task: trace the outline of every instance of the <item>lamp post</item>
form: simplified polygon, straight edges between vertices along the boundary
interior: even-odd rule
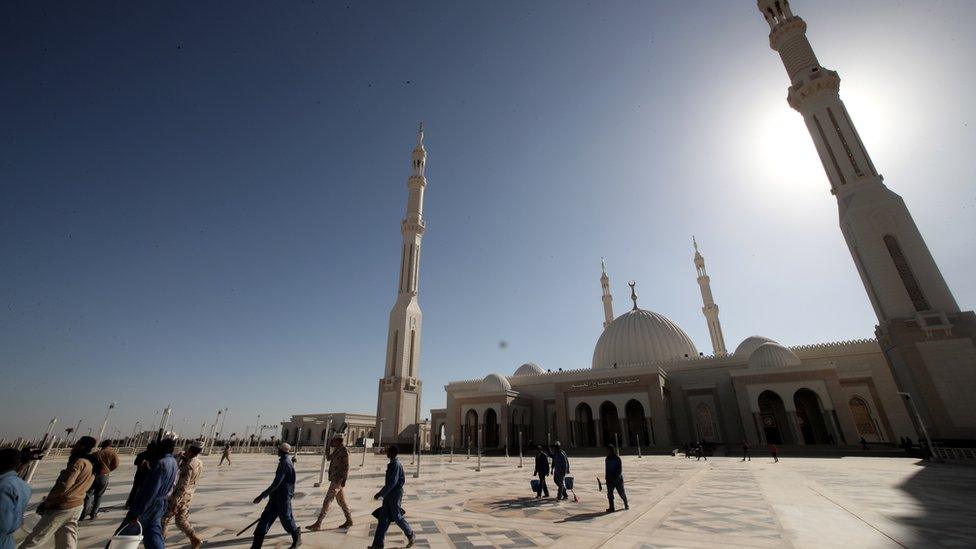
[[[453,463],[454,451],[454,436],[452,433],[450,440],[450,454],[449,463]]]
[[[414,478],[419,478],[420,474],[421,466],[421,453],[422,449],[421,447],[423,439],[419,437],[418,433],[418,442],[417,449],[416,470],[414,474]],[[424,419],[424,433],[427,429],[428,419]],[[419,430],[419,424],[418,427]]]
[[[639,433],[635,433],[637,447],[638,459],[642,458],[640,443],[639,437]]]
[[[518,432],[519,460],[518,468],[523,468],[523,447],[522,432],[521,428]]]
[[[47,431],[40,444],[40,449],[45,451],[45,444],[48,443],[46,448],[50,448],[51,444],[47,442],[53,431],[55,425],[58,421],[58,417],[55,417],[50,420]],[[33,460],[30,465],[25,480],[26,483],[30,484],[40,460]]]
[[[483,425],[479,425],[477,436],[477,463],[476,472],[480,472],[481,470],[482,441]]]
[[[380,418],[380,420],[378,434],[376,441],[374,441],[374,449],[376,446],[378,442],[382,447],[382,437],[383,427],[385,420],[385,418]]]
[[[73,431],[71,432],[73,433],[72,442],[77,437],[79,432],[80,432],[80,428],[83,420],[79,419]]]
[[[220,421],[223,410],[219,408],[214,422],[211,426],[210,433],[208,437],[208,443],[205,443],[204,446],[208,454],[212,453],[212,450],[215,438],[217,425]]]
[[[898,394],[904,397],[911,405],[912,412],[921,431],[927,443],[930,455],[933,461],[939,461],[934,451],[931,440],[913,399],[909,393],[905,392],[899,392]]]
[[[325,432],[325,437],[323,441],[323,450],[318,483],[317,481],[314,486],[319,488],[323,483],[325,474],[325,470],[330,440],[330,434],[332,422],[332,418],[331,414],[328,418],[327,424]]]
[[[224,426],[225,426],[228,409],[226,406],[223,410],[223,416],[221,420],[220,426],[218,430],[218,436],[220,436],[224,434]]]

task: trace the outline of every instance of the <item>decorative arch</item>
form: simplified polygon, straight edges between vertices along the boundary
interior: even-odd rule
[[[849,405],[858,435],[865,438],[868,442],[877,442],[881,441],[878,429],[869,405],[866,400],[858,396],[854,396],[849,400]]]
[[[703,402],[698,404],[695,411],[696,433],[698,439],[706,441],[714,441],[716,437],[714,417],[710,406]]]
[[[793,399],[796,410],[797,426],[805,444],[830,444],[835,443],[826,423],[820,398],[816,392],[807,388],[801,388],[794,393]]]
[[[627,439],[628,446],[637,446],[642,445],[647,446],[653,444],[648,435],[647,423],[645,419],[645,410],[643,404],[635,399],[631,399],[625,405],[625,411]]]
[[[476,446],[478,442],[477,439],[479,420],[477,411],[473,409],[469,409],[465,414],[464,424],[462,426],[462,444],[468,447]]]
[[[592,447],[596,446],[596,440],[595,423],[593,419],[593,412],[589,405],[585,403],[581,403],[576,407],[575,414],[575,440],[576,446],[585,447]]]
[[[612,402],[608,400],[603,402],[600,406],[600,421],[602,438],[604,446],[612,444],[618,444],[622,438],[621,425],[616,405]]]
[[[774,444],[793,443],[784,403],[782,398],[775,391],[767,389],[758,395],[757,401],[760,418],[760,427],[764,440],[768,443]]]
[[[495,448],[499,446],[499,427],[497,414],[493,408],[488,408],[484,413],[482,443],[485,448]]]

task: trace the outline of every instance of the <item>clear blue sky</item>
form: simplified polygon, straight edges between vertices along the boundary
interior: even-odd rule
[[[626,280],[637,279],[641,306],[667,315],[689,332],[701,351],[710,349],[691,257],[691,234],[697,235],[706,258],[729,347],[755,332],[794,345],[872,336],[875,320],[837,225],[836,205],[801,118],[786,105],[787,75],[767,41],[768,28],[751,0],[736,2],[380,2],[252,3],[5,2],[0,13],[0,436],[38,435],[54,415],[65,425],[98,423],[109,400],[120,402],[113,424],[125,432],[170,402],[191,435],[222,406],[231,408],[225,432],[240,431],[260,413],[268,424],[294,413],[375,410],[377,379],[382,375],[388,310],[394,302],[409,158],[418,121],[427,124],[428,185],[420,300],[425,317],[421,365],[425,410],[443,405],[445,382],[510,372],[527,360],[551,369],[588,367],[602,325],[598,258],[606,255],[618,314],[628,307]],[[976,163],[976,70],[976,5],[972,2],[794,1],[822,63],[842,74],[842,95],[880,172],[905,199],[962,308],[976,303]]]

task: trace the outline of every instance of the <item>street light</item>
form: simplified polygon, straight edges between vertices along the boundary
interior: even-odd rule
[[[934,452],[934,449],[931,440],[913,399],[909,393],[905,392],[899,392],[898,394],[902,396],[911,404],[911,408],[918,425],[921,430],[923,435],[926,440],[931,458],[935,461],[939,461]]]
[[[374,442],[374,449],[376,446],[377,442],[382,446],[382,435],[383,427],[385,420],[385,418],[381,418],[380,421],[378,435],[377,439]]]
[[[523,447],[522,432],[521,428],[518,432],[519,454],[519,461],[518,468],[523,468]]]
[[[420,474],[421,464],[420,466],[421,458],[421,453],[422,449],[421,446],[422,442],[422,438],[418,436],[418,442],[421,443],[417,445],[417,449],[416,470],[414,474],[414,478],[419,478]],[[424,419],[424,431],[426,432],[429,419]],[[418,429],[419,431],[419,424]]]
[[[325,475],[325,470],[328,452],[328,447],[331,439],[330,434],[333,419],[331,415],[329,415],[325,432],[325,436],[323,440],[323,450],[319,478],[318,482],[313,486],[319,487],[323,484]]]
[[[480,472],[481,470],[482,441],[483,425],[478,425],[477,442],[477,463],[476,472]]]

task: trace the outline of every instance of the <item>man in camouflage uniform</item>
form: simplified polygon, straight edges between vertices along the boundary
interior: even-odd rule
[[[179,477],[173,490],[167,511],[162,519],[163,535],[164,539],[169,521],[175,518],[175,524],[189,538],[191,549],[198,549],[203,542],[195,533],[189,521],[189,506],[202,471],[202,462],[198,455],[203,451],[203,444],[199,441],[194,441],[181,458],[179,469]]]
[[[330,484],[321,510],[315,523],[306,527],[312,531],[319,531],[333,498],[337,501],[345,516],[345,522],[338,528],[350,528],[353,524],[351,514],[345,500],[344,493],[344,487],[348,476],[349,462],[348,452],[343,444],[343,434],[338,434],[331,439],[329,446],[331,450],[326,449],[326,458],[330,463],[328,473]]]

